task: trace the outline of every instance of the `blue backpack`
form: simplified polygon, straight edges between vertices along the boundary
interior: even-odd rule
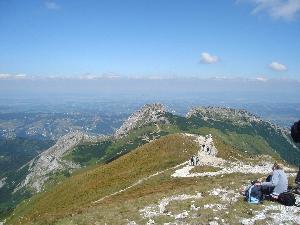
[[[257,204],[259,204],[261,202],[262,198],[262,193],[261,188],[260,186],[252,185],[246,192],[246,199],[248,203]]]

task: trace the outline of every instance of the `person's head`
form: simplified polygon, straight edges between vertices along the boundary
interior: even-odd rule
[[[261,183],[259,179],[257,179],[252,181],[251,182],[252,185],[257,185]]]
[[[282,170],[283,168],[282,164],[275,162],[273,166],[272,165],[272,170]]]

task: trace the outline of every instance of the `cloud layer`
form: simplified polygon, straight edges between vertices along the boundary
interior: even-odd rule
[[[206,52],[202,52],[204,53],[201,53],[201,58],[200,60],[202,63],[209,64],[217,63],[219,61],[219,57],[212,55]]]
[[[15,80],[28,79],[28,76],[25,74],[12,74],[4,73],[0,73],[0,80],[10,79]]]
[[[240,0],[237,2],[249,2],[254,3],[255,7],[252,12],[253,14],[257,14],[263,12],[267,13],[269,15],[273,18],[276,19],[291,20],[295,19],[300,12],[300,0]]]
[[[273,61],[273,62],[269,64],[269,68],[275,71],[282,72],[287,70],[287,67],[285,65],[275,61]]]

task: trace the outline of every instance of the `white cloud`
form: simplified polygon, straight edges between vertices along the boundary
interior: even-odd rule
[[[254,14],[265,12],[273,18],[278,19],[288,20],[292,20],[296,18],[297,14],[299,14],[300,10],[300,0],[238,0],[238,2],[252,2],[255,6],[255,7],[252,12]]]
[[[259,81],[264,82],[268,81],[268,79],[264,77],[256,77],[255,80]]]
[[[0,74],[0,79],[8,79],[12,77],[12,75],[10,74]]]
[[[287,67],[285,65],[275,61],[273,61],[273,62],[269,64],[269,68],[275,71],[282,72],[287,70]]]
[[[59,10],[61,8],[60,5],[59,6],[56,2],[52,1],[46,1],[45,3],[45,7],[50,10]]]
[[[4,73],[0,74],[0,80],[3,79],[3,80],[6,79],[13,79],[15,80],[26,79],[28,78],[26,74],[9,74]]]
[[[204,53],[201,53],[201,57],[200,61],[203,63],[210,64],[217,63],[219,60],[220,59],[216,56],[210,54],[206,52],[202,52]]]

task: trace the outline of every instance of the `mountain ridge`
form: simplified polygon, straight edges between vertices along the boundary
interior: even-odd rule
[[[238,153],[234,158],[241,158],[240,154],[249,157],[254,157],[258,154],[270,154],[275,159],[279,159],[283,156],[288,159],[284,154],[276,149],[277,146],[291,154],[293,160],[297,160],[299,149],[292,146],[288,136],[284,136],[282,131],[257,117],[243,110],[209,107],[190,111],[186,117],[178,116],[168,112],[165,109],[161,104],[155,104],[151,105],[147,105],[140,110],[134,113],[112,136],[98,139],[96,137],[89,141],[89,135],[86,136],[87,141],[83,143],[79,137],[78,141],[64,150],[56,160],[61,157],[62,162],[66,160],[74,165],[78,165],[77,170],[81,173],[79,168],[87,167],[83,171],[96,167],[108,165],[125,156],[136,149],[161,139],[165,136],[176,134],[189,134],[190,138],[211,134],[215,138],[222,142],[224,146],[232,146]],[[237,164],[231,164],[229,171],[240,171]],[[228,156],[222,151],[217,153],[226,158]],[[68,167],[61,168],[60,172],[72,168]],[[41,185],[34,190],[42,191]],[[80,137],[85,137],[81,132]],[[40,173],[44,179],[44,173]],[[46,189],[46,193],[52,189]],[[65,177],[66,182],[70,179]],[[58,183],[65,182],[64,179]],[[221,114],[221,119],[217,117]],[[225,115],[229,112],[229,116]]]
[[[255,125],[261,126],[261,124],[271,126],[266,129],[273,129],[277,132],[278,131],[282,137],[300,153],[299,148],[292,143],[285,130],[269,122],[265,122],[260,118],[244,110],[219,107],[197,107],[190,110],[185,117],[179,117],[169,113],[163,105],[158,103],[147,104],[137,111],[133,113],[113,135],[105,137],[106,136],[90,136],[80,131],[72,132],[60,138],[55,145],[48,149],[20,168],[19,171],[27,165],[29,173],[25,178],[14,190],[15,193],[27,185],[33,192],[38,192],[42,191],[43,187],[49,176],[48,174],[66,170],[72,171],[74,169],[78,169],[82,167],[77,163],[64,157],[68,152],[72,154],[73,149],[80,144],[87,143],[95,143],[111,139],[117,141],[127,136],[131,132],[140,128],[153,124],[156,128],[148,134],[154,134],[151,139],[147,133],[143,137],[141,143],[146,143],[161,136],[161,131],[160,126],[167,126],[174,122],[174,117],[181,120],[186,120],[185,124],[189,124],[189,120],[197,119],[203,120],[199,126],[206,125],[214,126],[218,122],[225,123],[223,122],[229,123],[237,128],[237,126],[243,129],[248,126],[252,128]],[[115,156],[124,154],[123,150]],[[175,121],[175,125],[179,122]],[[179,129],[186,129],[181,127]]]

